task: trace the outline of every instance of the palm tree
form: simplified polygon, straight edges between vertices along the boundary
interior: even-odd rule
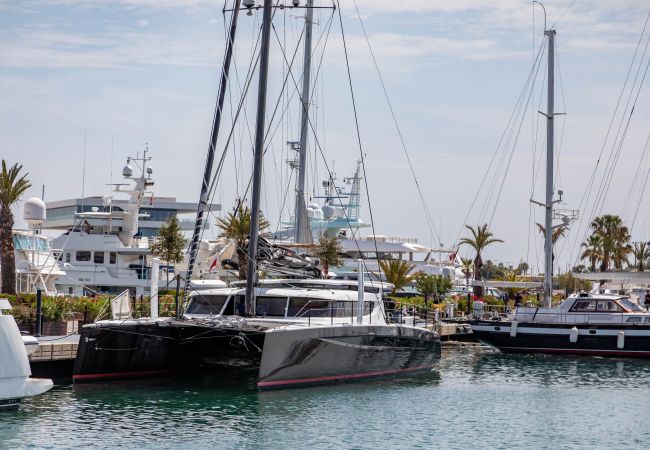
[[[611,263],[613,263],[616,269],[622,269],[623,263],[627,261],[627,255],[633,250],[629,243],[630,235],[628,228],[623,225],[623,221],[619,216],[607,214],[596,218],[592,221],[591,226],[593,230],[593,234],[600,236],[602,240],[602,252],[600,268],[603,272],[609,270]]]
[[[568,224],[562,223],[552,228],[553,232],[551,237],[552,239],[552,247],[554,247],[558,239],[565,236],[568,229]],[[546,231],[545,226],[537,222],[536,224],[540,233],[546,238]],[[554,262],[554,250],[551,256]]]
[[[246,252],[246,246],[249,236],[251,220],[251,209],[247,206],[240,205],[232,212],[228,212],[226,218],[218,218],[217,225],[223,232],[224,236],[235,241],[238,260],[239,278],[242,280],[246,279],[247,265],[248,260]],[[259,229],[262,230],[269,227],[269,223],[260,211],[259,216]]]
[[[469,278],[472,273],[473,266],[473,262],[471,258],[465,258],[461,257],[461,262],[462,272],[465,276],[466,280],[466,284],[469,285]]]
[[[2,159],[2,169],[0,174],[0,265],[2,270],[1,277],[1,292],[12,295],[16,293],[16,285],[15,262],[13,239],[12,230],[14,223],[14,218],[10,207],[17,202],[21,196],[31,185],[27,178],[28,172],[21,176],[22,165],[15,164],[8,170],[6,161]]]
[[[492,232],[488,230],[488,224],[484,224],[476,227],[477,228],[467,225],[464,226],[471,232],[472,237],[464,237],[459,241],[460,245],[466,244],[474,249],[476,253],[474,260],[474,280],[481,281],[481,269],[483,265],[481,253],[490,244],[504,241],[500,239],[494,238]],[[475,294],[479,297],[483,297],[483,290],[482,286],[477,286]]]
[[[595,272],[596,268],[596,264],[601,260],[603,256],[602,243],[602,237],[596,234],[589,236],[586,241],[581,244],[585,249],[581,255],[581,259],[585,259],[589,260],[590,264],[590,271]]]
[[[412,277],[410,274],[415,266],[407,261],[396,259],[392,260],[380,260],[379,262],[381,270],[384,272],[387,282],[393,284],[392,294],[406,286],[411,281]]]
[[[644,272],[644,266],[645,262],[650,256],[650,247],[647,242],[635,242],[634,247],[632,252],[634,256],[635,260],[635,264],[639,272]]]

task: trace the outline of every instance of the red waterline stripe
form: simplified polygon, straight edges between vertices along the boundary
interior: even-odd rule
[[[140,371],[120,372],[107,373],[89,374],[83,374],[73,375],[73,380],[85,380],[92,379],[96,380],[101,379],[106,379],[124,377],[141,377],[153,375],[157,375],[173,373],[175,370],[167,369],[163,369],[159,370]]]
[[[516,352],[524,351],[528,352],[562,354],[585,355],[614,356],[639,356],[650,357],[650,352],[646,351],[638,351],[632,350],[628,351],[622,350],[623,351],[612,350],[568,349],[546,348],[511,347],[501,347],[505,350]]]
[[[299,379],[272,381],[261,381],[257,384],[259,388],[276,386],[328,382],[326,381],[346,380],[388,375],[400,373],[427,370],[432,369],[434,365],[426,365],[411,368],[401,369],[395,369],[372,372],[352,374],[338,375]]]

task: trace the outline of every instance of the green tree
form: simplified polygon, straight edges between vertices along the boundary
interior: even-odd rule
[[[168,267],[167,274],[167,286],[169,286],[169,267],[171,263],[175,264],[179,262],[183,259],[183,251],[187,242],[182,233],[180,225],[177,217],[174,215],[169,217],[164,225],[160,228],[158,238],[151,247],[152,254],[158,256],[166,262]]]
[[[430,296],[438,293],[437,288],[437,281],[434,275],[427,274],[423,272],[417,272],[414,277],[416,290],[424,296],[425,307],[428,307],[428,303]]]
[[[475,250],[474,267],[474,280],[481,281],[481,270],[483,263],[481,252],[489,245],[495,243],[501,243],[504,241],[493,237],[492,232],[488,230],[488,224],[484,224],[476,227],[477,228],[467,225],[464,226],[471,232],[471,237],[464,237],[459,241],[460,245],[467,245]],[[479,297],[483,297],[483,290],[482,286],[477,286],[475,294]]]
[[[461,257],[461,268],[462,272],[465,276],[466,280],[466,284],[469,285],[469,279],[473,272],[473,262],[471,258],[465,258]]]
[[[342,265],[342,261],[341,257],[342,249],[339,238],[335,236],[331,237],[327,237],[323,232],[320,236],[313,255],[319,259],[323,268],[323,274],[325,278],[327,278],[329,269],[330,266],[337,267]]]
[[[590,265],[590,272],[596,272],[596,265],[602,260],[603,256],[603,242],[602,237],[596,234],[592,234],[588,239],[580,245],[585,249],[581,255],[581,259],[585,259],[589,261]]]
[[[7,168],[6,160],[2,160],[2,169],[0,175],[0,257],[2,293],[13,295],[16,293],[16,284],[15,261],[12,229],[14,225],[14,219],[11,208],[20,198],[31,185],[27,178],[28,172],[21,176],[22,165],[15,164],[11,167]]]
[[[643,272],[645,267],[644,266],[645,262],[650,258],[650,247],[647,242],[635,242],[632,252],[634,256],[635,260],[635,266],[639,272]]]
[[[622,220],[619,216],[607,214],[596,218],[591,222],[592,234],[600,237],[602,241],[601,246],[600,270],[604,272],[609,270],[612,263],[616,269],[622,269],[624,263],[627,262],[627,255],[632,252],[632,247],[629,243],[630,235],[628,228],[624,225]]]
[[[409,262],[397,259],[390,260],[380,260],[379,262],[381,270],[384,272],[387,282],[394,285],[392,292],[393,294],[407,285],[411,281],[412,277],[410,274],[415,266]]]
[[[246,279],[248,257],[247,259],[246,246],[249,236],[251,220],[251,211],[249,207],[240,204],[233,212],[228,212],[226,218],[218,218],[217,225],[222,231],[223,236],[233,240],[236,245],[236,253],[238,258],[239,278],[242,280]],[[259,231],[269,227],[269,223],[260,211],[259,216]]]

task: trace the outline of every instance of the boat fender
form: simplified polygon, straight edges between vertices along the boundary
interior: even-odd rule
[[[577,327],[574,326],[570,331],[570,342],[572,343],[576,343],[578,340],[579,331],[578,331]]]
[[[516,337],[517,333],[518,325],[517,321],[513,321],[510,328],[510,336],[512,337]]]
[[[619,349],[623,349],[624,347],[624,343],[625,339],[624,330],[623,332],[622,330],[618,332],[617,339],[617,348]]]

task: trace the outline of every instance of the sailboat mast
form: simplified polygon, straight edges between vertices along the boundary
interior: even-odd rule
[[[547,150],[546,173],[545,227],[545,232],[544,253],[545,257],[544,280],[544,307],[550,307],[552,302],[553,249],[553,229],[552,225],[553,211],[553,197],[554,143],[554,51],[556,30],[546,30],[545,33],[548,37],[548,76],[547,99],[547,111],[545,115],[547,120]]]
[[[304,232],[305,223],[308,219],[305,213],[306,209],[304,203],[305,180],[307,145],[309,122],[310,84],[312,42],[313,8],[313,0],[307,0],[306,4],[305,27],[304,55],[303,62],[304,63],[302,93],[301,133],[300,138],[298,177],[295,206],[295,219],[294,242],[299,243],[306,243],[307,237]]]
[[[247,281],[246,285],[245,308],[247,314],[255,314],[254,295],[254,288],[256,281],[257,249],[259,229],[260,201],[261,183],[264,147],[265,121],[267,89],[270,41],[272,0],[264,0],[262,38],[260,52],[260,61],[258,95],[253,176],[252,183],[251,215],[248,250]]]
[[[208,210],[209,194],[209,187],[222,114],[223,106],[227,85],[232,57],[234,40],[235,36],[241,0],[234,0],[234,5],[231,19],[229,37],[220,82],[220,87],[209,147],[207,154],[196,221],[191,243],[187,276],[187,284],[192,276],[198,250],[200,236],[203,225],[204,216]]]

